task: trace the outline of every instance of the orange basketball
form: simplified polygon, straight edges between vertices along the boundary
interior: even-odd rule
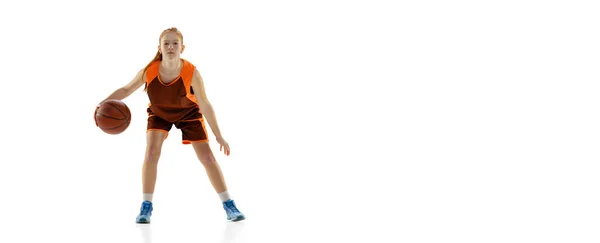
[[[119,100],[111,99],[113,100],[106,100],[105,102],[101,103],[95,113],[95,120],[98,127],[107,134],[111,134],[115,135],[121,133],[127,129],[130,123],[131,119],[131,114],[129,109],[127,105],[123,102]]]

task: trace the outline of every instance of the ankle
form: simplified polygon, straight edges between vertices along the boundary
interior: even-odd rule
[[[224,202],[230,200],[231,198],[228,191],[226,189],[226,191],[219,193],[218,194],[219,197],[222,202]]]
[[[143,201],[148,201],[152,202],[153,197],[153,193],[143,193]]]

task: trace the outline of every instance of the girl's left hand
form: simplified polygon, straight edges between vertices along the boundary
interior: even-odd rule
[[[230,148],[227,142],[221,137],[217,137],[216,139],[217,141],[220,145],[220,151],[224,151],[225,155],[229,156],[230,154]]]

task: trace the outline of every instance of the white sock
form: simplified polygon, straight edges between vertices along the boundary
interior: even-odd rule
[[[148,201],[152,202],[152,200],[153,194],[151,193],[143,193],[143,199],[144,201]]]
[[[225,192],[218,193],[218,195],[220,198],[222,202],[224,202],[230,199],[231,199],[229,194],[228,191],[223,191]]]

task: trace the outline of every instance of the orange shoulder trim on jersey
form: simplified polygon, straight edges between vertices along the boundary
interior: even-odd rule
[[[194,74],[195,68],[195,66],[190,62],[184,59],[183,60],[183,66],[180,75],[183,80],[185,85],[187,86],[191,85],[191,82]]]
[[[196,67],[190,62],[184,59],[183,60],[184,62],[182,70],[180,75],[184,84],[186,88],[187,98],[194,102],[194,103],[198,104],[195,94],[192,93],[192,90],[191,85]]]
[[[146,73],[145,82],[148,84],[156,77],[159,75],[159,69],[160,61],[155,61],[147,68]]]

